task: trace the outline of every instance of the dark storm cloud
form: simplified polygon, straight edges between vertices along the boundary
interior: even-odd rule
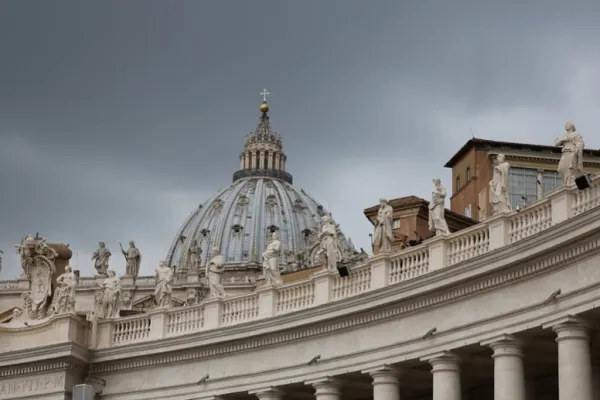
[[[428,1],[410,2],[377,0],[366,7],[362,1],[167,1],[37,2],[21,0],[3,2],[0,11],[0,225],[0,247],[5,253],[3,280],[19,273],[12,247],[25,234],[39,231],[51,240],[66,241],[79,251],[78,267],[90,274],[89,255],[98,240],[106,240],[115,255],[119,242],[135,239],[144,253],[143,272],[148,274],[167,251],[175,231],[193,208],[231,181],[245,137],[257,123],[260,90],[266,86],[271,93],[272,126],[284,136],[285,148],[296,183],[332,209],[337,220],[359,246],[368,247],[368,225],[361,209],[376,203],[378,196],[394,197],[410,194],[428,196],[432,176],[448,177],[441,165],[470,137],[472,128],[479,137],[549,143],[559,134],[565,119],[574,119],[590,147],[600,146],[596,131],[600,126],[598,88],[598,46],[600,3],[593,1]]]

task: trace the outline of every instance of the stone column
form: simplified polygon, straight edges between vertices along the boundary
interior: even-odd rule
[[[336,380],[328,377],[326,378],[306,382],[314,387],[315,391],[315,400],[341,400],[341,387],[340,383]]]
[[[490,346],[494,352],[492,356],[494,360],[494,400],[526,400],[525,380],[523,360],[522,342],[511,336],[507,335],[506,334],[482,344]]]
[[[587,325],[581,322],[572,322],[568,321],[551,327],[557,333],[558,353],[559,387],[559,400],[592,400],[592,372],[589,329]]]
[[[273,153],[274,152],[270,151],[268,153],[268,159],[267,168],[269,169],[273,169]]]
[[[283,392],[273,387],[263,389],[254,391],[250,391],[249,394],[254,395],[260,400],[281,400],[283,397]]]
[[[274,169],[280,170],[281,169],[280,162],[280,154],[278,151],[275,155],[275,162]]]
[[[251,168],[256,169],[258,168],[257,159],[257,155],[255,151],[254,150],[251,154]]]
[[[400,400],[399,381],[400,371],[395,368],[386,365],[384,366],[364,371],[362,373],[367,373],[372,377],[373,393],[373,400]]]
[[[259,169],[266,169],[266,164],[265,153],[264,151],[260,151],[259,156]]]
[[[443,352],[438,355],[433,356],[427,360],[432,365],[433,383],[433,395],[432,400],[461,400],[461,390],[460,361],[458,357],[452,353],[448,352]]]

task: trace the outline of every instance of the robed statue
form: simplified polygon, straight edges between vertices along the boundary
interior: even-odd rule
[[[447,193],[439,178],[435,178],[433,181],[434,187],[432,194],[432,200],[429,204],[429,230],[434,231],[436,235],[446,235],[450,234],[449,228],[445,219],[445,200]]]
[[[222,276],[223,278],[225,260],[223,256],[221,255],[218,247],[213,247],[211,254],[211,258],[206,265],[205,272],[210,292],[210,297],[221,298],[226,297],[226,293],[222,284]]]
[[[509,173],[510,165],[507,161],[506,163],[504,154],[498,154],[496,158],[496,162],[493,168],[493,179],[489,182],[490,192],[490,202],[492,206],[493,215],[510,212],[509,187]]]
[[[583,167],[583,152],[585,144],[582,135],[577,132],[574,124],[568,121],[565,125],[566,133],[555,141],[555,145],[562,148],[562,154],[558,166],[558,171],[561,175],[563,179],[563,185],[572,185],[575,183],[575,179],[584,174]]]
[[[121,250],[126,260],[126,276],[130,276],[137,277],[139,272],[141,261],[141,254],[138,248],[136,248],[134,241],[129,241],[129,247],[126,251],[120,243]]]
[[[110,250],[106,246],[104,242],[99,242],[99,246],[92,256],[92,261],[94,261],[94,266],[98,273],[98,274],[103,276],[106,275],[107,271],[109,267],[109,259],[111,255]]]
[[[167,261],[162,261],[155,271],[156,282],[154,294],[155,301],[158,307],[170,307],[171,303],[172,291],[172,286],[174,279],[174,274],[173,269],[169,267]]]
[[[281,243],[278,232],[273,232],[271,235],[271,239],[262,255],[263,257],[263,272],[266,285],[280,285],[282,281],[279,268],[279,264],[281,253]]]
[[[336,270],[339,259],[337,232],[337,228],[332,218],[328,215],[321,216],[321,231],[318,235],[320,246],[321,257],[323,261],[322,263],[325,269]]]
[[[393,233],[393,208],[387,200],[382,198],[380,201],[380,205],[375,223],[374,232],[374,245],[378,247],[380,253],[387,253],[391,252],[394,238]]]

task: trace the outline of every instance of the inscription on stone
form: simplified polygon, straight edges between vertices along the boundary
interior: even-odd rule
[[[47,375],[34,377],[28,377],[4,380],[0,381],[0,399],[10,399],[27,395],[55,391],[55,390],[64,389],[64,375],[61,373]]]

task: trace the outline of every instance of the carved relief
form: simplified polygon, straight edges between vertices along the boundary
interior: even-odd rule
[[[206,297],[206,293],[201,289],[197,288],[188,288],[186,291],[186,300],[185,304],[186,306],[190,306],[195,305],[199,303]]]
[[[294,203],[294,211],[297,212],[303,212],[307,207],[301,199],[296,199]]]
[[[236,206],[239,208],[242,208],[248,205],[250,201],[249,197],[245,195],[241,195],[238,199]]]
[[[213,202],[212,207],[212,213],[215,214],[221,212],[221,211],[223,207],[224,203],[222,199],[217,199]]]
[[[275,195],[270,195],[266,198],[265,202],[267,209],[270,212],[274,212],[278,204],[278,203],[277,199]]]

